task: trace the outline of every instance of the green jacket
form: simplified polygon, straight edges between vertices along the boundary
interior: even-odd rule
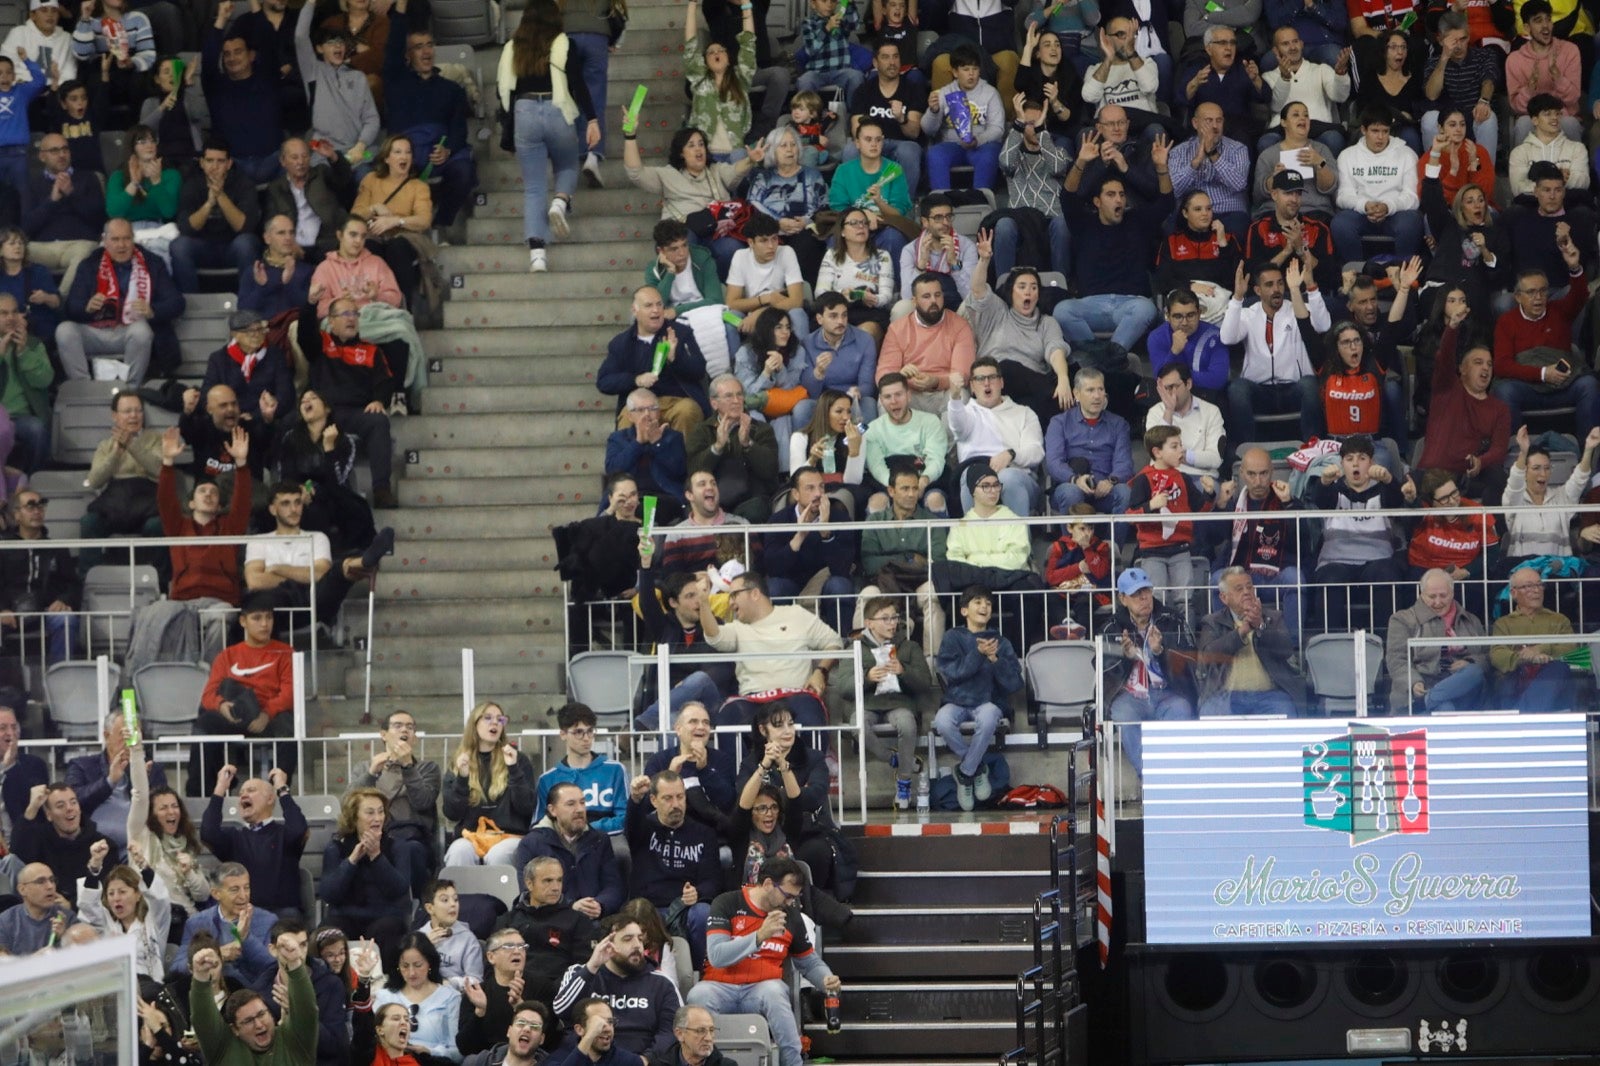
[[[658,290],[665,305],[683,313],[707,305],[721,304],[725,302],[723,286],[718,274],[715,259],[709,249],[691,243],[689,247],[691,274],[702,296],[702,300],[675,304],[672,297],[672,289],[675,276],[663,268],[658,257],[649,264],[646,271],[646,282]]]
[[[703,45],[699,39],[685,42],[683,46],[683,67],[691,95],[690,114],[687,125],[701,130],[710,142],[719,122],[726,130],[731,141],[736,145],[742,145],[751,128],[752,116],[749,93],[756,69],[755,37],[752,33],[741,30],[738,36],[739,51],[736,62],[736,75],[743,90],[740,100],[723,100],[704,63]]]
[[[46,391],[53,380],[53,370],[43,343],[39,338],[30,336],[27,343],[20,351],[10,346],[0,350],[0,403],[12,417],[29,416],[44,419],[51,418],[51,408]]]
[[[911,563],[913,555],[924,555],[929,549],[928,536],[922,528],[914,526],[900,526],[895,520],[892,508],[867,514],[865,521],[884,524],[882,528],[862,531],[861,556],[864,575],[870,580],[892,561]],[[942,561],[946,554],[947,530],[941,527],[933,529],[931,546],[933,554],[928,563]],[[912,518],[916,521],[934,520],[935,516],[920,503]]]
[[[318,1028],[318,1010],[307,964],[288,974],[287,987],[289,1003],[286,1021],[279,1024],[274,1040],[266,1052],[256,1053],[234,1034],[222,1017],[213,997],[211,983],[195,980],[190,983],[190,1017],[206,1066],[310,1066],[316,1059]]]
[[[921,647],[913,641],[902,639],[894,642],[895,652],[905,671],[899,678],[901,689],[899,694],[874,695],[874,682],[864,681],[864,691],[867,708],[872,711],[883,712],[899,707],[909,708],[916,714],[922,727],[929,727],[939,707],[940,687]],[[848,721],[854,718],[855,693],[853,672],[849,665],[851,651],[840,654],[841,664],[834,671],[830,681],[830,704],[846,708],[839,720]],[[858,638],[863,644],[863,671],[871,670],[877,664],[872,652],[874,642],[864,634]]]

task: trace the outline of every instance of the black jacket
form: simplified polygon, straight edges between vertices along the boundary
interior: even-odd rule
[[[68,550],[41,544],[26,550],[8,550],[0,553],[0,607],[17,612],[42,611],[50,604],[58,600],[75,609],[79,606],[82,588],[75,561]],[[17,530],[7,530],[0,538],[12,542],[24,542]],[[44,528],[41,535],[44,541],[49,541],[49,530]]]
[[[565,902],[534,907],[524,897],[507,913],[497,920],[495,929],[515,928],[529,945],[524,974],[530,977],[542,977],[558,983],[569,966],[587,961],[595,943],[601,936],[595,922]],[[486,967],[486,981],[490,971]]]

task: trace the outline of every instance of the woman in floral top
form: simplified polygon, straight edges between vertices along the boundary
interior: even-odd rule
[[[816,295],[831,291],[841,292],[849,301],[849,322],[865,331],[880,347],[896,292],[894,265],[888,253],[876,247],[866,210],[851,207],[839,215],[831,249],[823,257],[814,288]]]
[[[810,227],[815,214],[828,208],[828,182],[816,168],[800,165],[800,142],[793,127],[782,127],[770,133],[766,140],[765,166],[754,172],[746,198],[751,206],[779,222],[780,240],[794,250],[803,278],[816,278],[825,249],[824,240]]]
[[[750,87],[756,70],[754,20],[749,0],[741,5],[742,29],[738,36],[739,52],[736,66],[724,45],[713,42],[700,49],[698,45],[697,24],[698,0],[688,0],[682,60],[691,97],[689,125],[705,131],[712,161],[733,162],[744,155],[743,144],[751,126]]]

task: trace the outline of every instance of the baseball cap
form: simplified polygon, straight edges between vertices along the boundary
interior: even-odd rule
[[[1274,174],[1270,181],[1269,187],[1275,190],[1300,192],[1304,190],[1305,184],[1303,175],[1297,170],[1285,169]]]
[[[1117,582],[1117,590],[1122,595],[1128,596],[1147,588],[1153,588],[1153,582],[1146,572],[1140,568],[1129,568],[1120,575]]]
[[[233,332],[240,332],[267,321],[263,315],[257,311],[245,309],[233,312],[229,317],[228,322],[229,330]]]
[[[29,10],[33,11],[46,8],[60,8],[61,6],[58,0],[31,0]]]

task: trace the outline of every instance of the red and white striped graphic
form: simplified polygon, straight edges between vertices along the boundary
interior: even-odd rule
[[[1106,834],[1107,811],[1104,796],[1108,774],[1097,774],[1099,784],[1096,799],[1096,873],[1097,895],[1097,937],[1100,962],[1103,969],[1108,963],[1111,941],[1112,903],[1110,842]]]

